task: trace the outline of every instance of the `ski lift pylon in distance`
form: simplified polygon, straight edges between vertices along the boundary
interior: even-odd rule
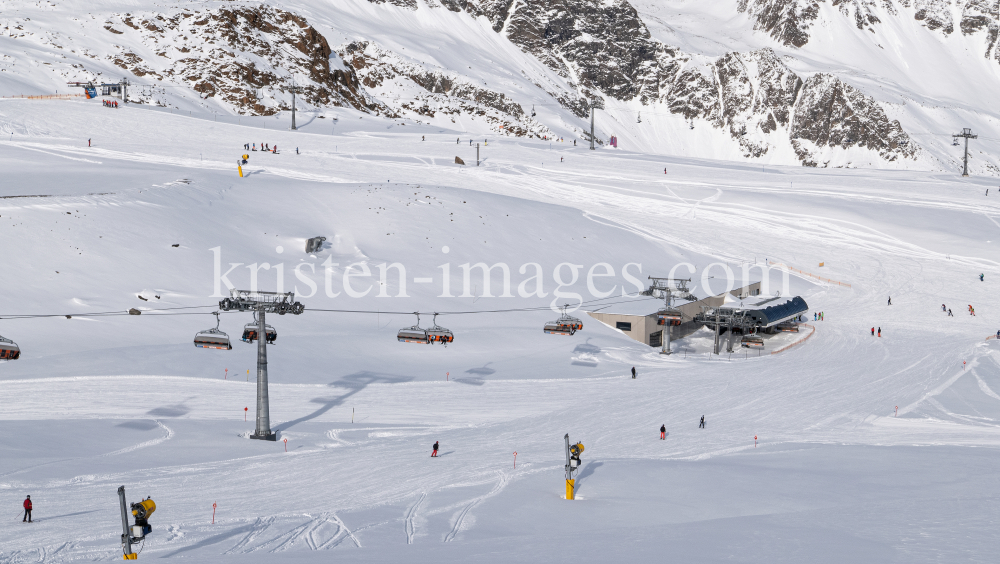
[[[568,304],[562,305],[562,314],[557,320],[546,323],[543,328],[544,332],[549,334],[572,335],[577,331],[583,329],[583,324],[581,320],[572,316],[569,316],[566,312]]]
[[[232,346],[228,335],[219,329],[219,312],[213,312],[217,319],[217,323],[215,328],[211,328],[197,333],[194,338],[194,345],[199,348],[203,348],[223,350],[231,350]]]
[[[18,345],[11,340],[0,335],[0,360],[15,360],[19,358],[20,352]]]

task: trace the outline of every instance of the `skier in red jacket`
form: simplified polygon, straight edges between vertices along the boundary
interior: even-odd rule
[[[434,457],[438,457],[439,443],[440,442],[436,441],[433,446],[433,451],[431,456]]]
[[[22,522],[32,522],[31,519],[32,503],[30,499],[30,495],[28,495],[24,501],[23,506],[25,510],[24,518],[23,518]]]

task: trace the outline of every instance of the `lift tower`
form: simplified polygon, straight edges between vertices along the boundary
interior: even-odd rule
[[[972,133],[971,128],[963,128],[961,133],[953,135],[953,137],[957,142],[957,138],[961,137],[965,139],[964,144],[963,169],[962,177],[968,177],[968,140],[978,138],[978,136]]]
[[[661,342],[661,354],[671,355],[670,342],[670,327],[681,323],[681,313],[673,304],[674,297],[690,301],[697,299],[691,294],[687,285],[692,279],[677,279],[657,277],[647,277],[652,281],[649,287],[641,293],[642,295],[663,298],[665,307],[657,313],[659,324],[664,326]]]
[[[220,309],[224,311],[256,312],[258,349],[257,362],[257,393],[256,432],[249,438],[274,441],[277,436],[270,430],[268,387],[267,356],[266,352],[267,338],[265,319],[265,313],[276,313],[281,316],[290,313],[299,316],[304,310],[304,305],[294,301],[294,293],[280,293],[238,290],[232,289],[232,296],[219,302]]]

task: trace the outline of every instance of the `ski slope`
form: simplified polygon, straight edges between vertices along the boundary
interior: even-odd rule
[[[465,133],[340,110],[299,115],[300,131],[287,131],[288,116],[267,119],[266,128],[217,122],[210,116],[68,101],[4,100],[0,102],[0,235],[5,253],[0,274],[0,333],[21,345],[21,359],[0,364],[0,499],[11,514],[30,493],[37,523],[0,527],[0,563],[120,560],[117,486],[124,484],[130,500],[149,494],[159,506],[140,559],[167,558],[193,562],[432,561],[565,561],[688,560],[702,562],[991,561],[998,541],[996,464],[1000,445],[1000,349],[997,304],[1000,197],[993,179],[921,171],[822,170],[670,157],[564,143],[479,136],[481,167]],[[850,285],[837,285],[792,271],[787,288],[825,316],[809,339],[782,352],[711,355],[704,331],[677,343],[669,358],[584,315],[585,311],[649,313],[661,302],[634,296],[647,280],[689,262],[699,297],[724,291],[724,266],[757,277],[766,260]],[[268,316],[280,335],[269,351],[272,426],[287,443],[252,441],[256,348],[237,341],[248,314],[223,313],[220,327],[235,340],[232,352],[193,348],[193,333],[215,325],[216,256],[234,286],[249,287],[253,263],[261,290],[294,291],[307,310],[302,316]],[[394,332],[415,322],[412,311],[433,312],[457,337],[448,348],[397,343]],[[548,306],[583,301],[584,330],[571,337],[542,334],[541,325],[559,315]],[[563,436],[585,444],[577,501],[563,500]],[[510,265],[510,298],[495,268],[488,297],[478,270],[465,297],[462,264]],[[279,145],[279,154],[253,152],[239,179],[235,162],[245,143]],[[305,237],[327,236],[322,252],[304,254]],[[404,266],[405,293],[394,268],[381,285],[379,264]],[[541,267],[543,297],[530,280],[531,262]],[[612,275],[587,281],[587,272],[606,262]],[[143,315],[85,316],[141,308]],[[781,288],[781,275],[771,274],[769,295]],[[437,439],[443,456],[428,457]]]

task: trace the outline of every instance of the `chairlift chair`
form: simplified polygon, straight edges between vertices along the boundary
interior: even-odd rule
[[[531,117],[535,117],[536,115],[535,109],[533,104],[532,108]]]
[[[958,138],[956,137],[954,138],[953,139],[953,146],[959,146]]]
[[[0,335],[0,360],[15,360],[19,358],[20,350],[17,344],[10,340]]]
[[[212,312],[217,318],[217,324],[215,328],[211,328],[197,333],[194,338],[194,345],[199,348],[203,348],[223,350],[231,350],[232,346],[229,338],[227,334],[219,330],[219,312]]]
[[[417,324],[411,327],[400,329],[397,334],[397,338],[398,342],[430,344],[427,333],[424,329],[419,326],[419,313],[414,312],[417,317]]]
[[[666,325],[677,326],[682,324],[682,315],[679,309],[673,308],[667,308],[657,312],[657,325]]]
[[[242,337],[242,341],[249,343],[253,343],[254,341],[259,339],[258,330],[258,324],[255,322],[245,325]],[[265,338],[267,344],[274,344],[277,336],[276,330],[270,324],[265,324]],[[256,315],[254,317],[256,320]]]
[[[446,345],[454,341],[454,335],[451,330],[437,325],[436,320],[438,313],[434,313],[433,326],[426,330],[427,339],[432,344],[436,342]]]
[[[760,349],[764,348],[764,342],[762,337],[755,332],[748,335],[744,335],[741,340],[741,347],[746,348],[755,348]]]
[[[543,329],[545,333],[565,335],[573,335],[577,331],[583,329],[583,324],[581,320],[567,314],[566,311],[568,304],[562,307],[562,314],[557,320],[546,323]]]
[[[798,324],[792,321],[786,321],[778,324],[775,328],[780,332],[799,332]]]

